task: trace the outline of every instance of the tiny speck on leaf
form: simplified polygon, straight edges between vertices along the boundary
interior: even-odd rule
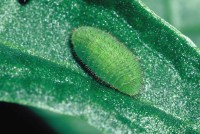
[[[30,0],[16,0],[22,5],[26,5],[29,1]]]

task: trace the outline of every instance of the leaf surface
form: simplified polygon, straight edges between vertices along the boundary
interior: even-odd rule
[[[0,17],[2,21],[0,23],[0,100],[22,104],[52,111],[56,113],[85,118],[89,124],[106,133],[111,133],[120,132],[127,133],[131,132],[140,133],[151,133],[155,132],[160,133],[164,132],[169,133],[173,132],[180,133],[199,133],[200,124],[199,115],[200,111],[199,105],[200,87],[200,52],[191,41],[170,25],[153,13],[139,1],[127,0],[113,1],[101,0],[76,0],[70,1],[66,0],[58,1],[43,0],[39,1],[30,1],[27,5],[22,6],[14,0],[7,1],[5,0],[0,4]],[[79,26],[93,26],[110,33],[131,50],[137,57],[141,65],[143,76],[143,88],[138,95],[131,97],[109,88],[97,82],[85,72],[73,58],[70,47],[70,40],[72,31]]]

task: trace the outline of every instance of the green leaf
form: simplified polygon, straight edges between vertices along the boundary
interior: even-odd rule
[[[137,0],[121,0],[117,1],[97,0],[72,0],[52,1],[48,0],[34,1],[30,1],[27,5],[21,6],[16,0],[4,1],[0,3],[0,44],[0,100],[3,101],[16,103],[52,111],[58,114],[75,116],[76,118],[82,117],[92,126],[105,133],[156,133],[198,133],[200,130],[199,110],[200,82],[200,52],[189,39],[184,36],[173,27],[157,16]],[[72,31],[76,28],[82,26],[92,26],[107,31],[128,47],[137,57],[141,65],[143,76],[143,88],[138,95],[131,97],[109,88],[102,84],[100,84],[86,73],[73,58],[70,47],[70,40]]]
[[[178,29],[193,40],[198,47],[200,48],[200,12],[199,8],[200,2],[199,0],[194,0],[190,1],[186,0],[141,0],[146,4],[157,14],[163,18]]]

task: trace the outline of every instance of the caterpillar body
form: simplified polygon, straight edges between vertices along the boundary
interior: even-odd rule
[[[131,96],[137,94],[141,88],[142,86],[142,75],[140,65],[135,55],[123,44],[110,34],[99,29],[87,26],[83,26],[74,30],[72,34],[72,42],[73,48],[77,56],[91,71],[92,72],[100,79],[121,92],[122,92]]]

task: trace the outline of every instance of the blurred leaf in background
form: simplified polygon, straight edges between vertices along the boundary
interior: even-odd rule
[[[187,36],[200,48],[200,12],[199,8],[200,4],[200,0],[189,0],[191,1],[185,0],[142,0],[146,5],[158,15],[165,19],[167,21],[174,26],[184,34]]]

